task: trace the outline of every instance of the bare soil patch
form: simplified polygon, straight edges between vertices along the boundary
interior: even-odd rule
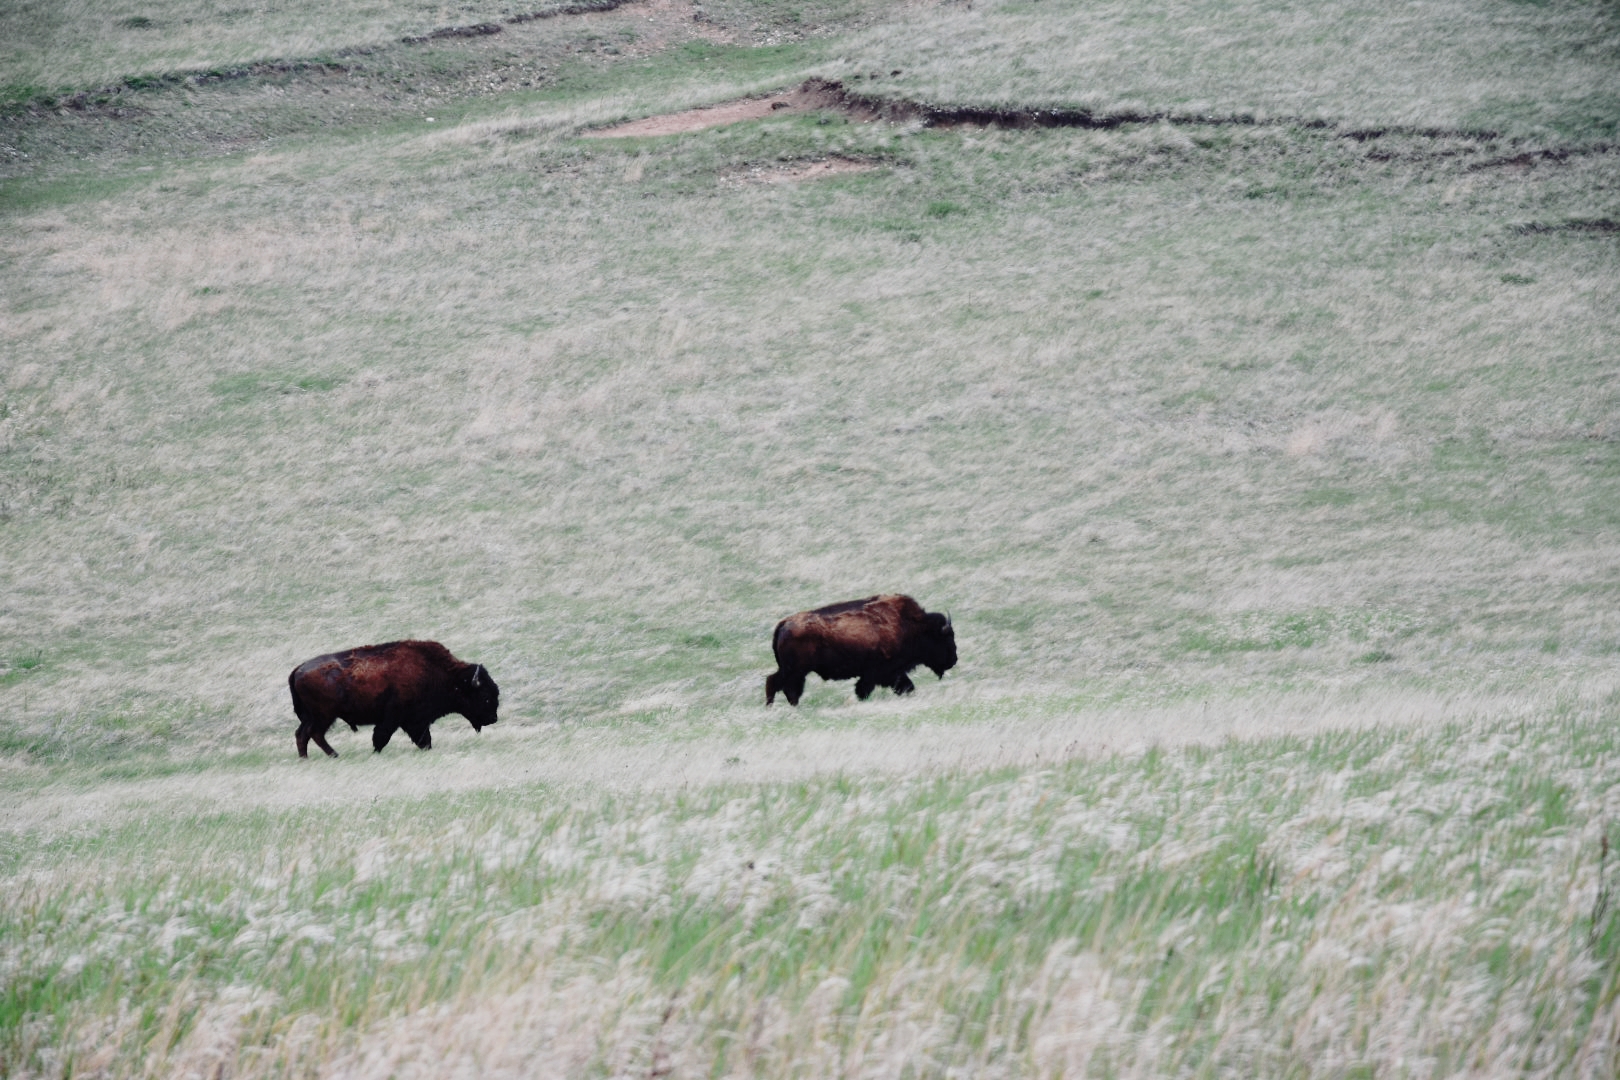
[[[722,180],[735,184],[756,184],[793,183],[818,179],[829,176],[868,171],[878,168],[879,163],[873,160],[834,156],[825,159],[779,163],[771,165],[747,165],[728,170],[722,174]]]
[[[824,110],[838,110],[864,122],[880,119],[878,111],[852,105],[839,84],[809,79],[799,87],[762,97],[750,98],[636,120],[584,132],[584,138],[652,137],[690,132],[783,114],[803,113]]]

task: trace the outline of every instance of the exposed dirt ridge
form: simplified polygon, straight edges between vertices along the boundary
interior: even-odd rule
[[[1179,126],[1296,126],[1363,143],[1387,136],[1451,141],[1453,145],[1416,152],[1373,148],[1366,153],[1370,161],[1392,161],[1402,157],[1457,157],[1489,152],[1501,136],[1496,132],[1427,128],[1337,129],[1328,121],[1281,117],[1260,119],[1250,116],[1185,115],[1168,112],[1099,114],[1089,110],[1053,108],[1005,109],[934,104],[852,91],[841,81],[812,77],[793,89],[670,113],[644,117],[581,132],[587,138],[664,136],[761,118],[778,112],[838,111],[859,122],[917,123],[934,129],[967,126],[1013,129],[1062,128],[1112,129],[1131,124],[1168,123]],[[1562,165],[1577,157],[1615,153],[1620,146],[1605,143],[1578,147],[1546,148],[1492,157],[1466,166],[1469,172],[1495,168],[1528,169],[1543,164]],[[1614,232],[1614,223],[1606,218],[1519,227],[1517,231],[1581,231],[1599,233]]]
[[[500,23],[487,22],[461,26],[442,27],[423,35],[411,36],[400,39],[402,44],[421,44],[435,40],[484,36],[500,33],[504,25],[515,25],[562,16],[595,13],[613,10],[633,0],[572,0],[557,6],[505,17]]]
[[[825,110],[837,111],[858,122],[918,123],[926,127],[946,129],[961,126],[1025,129],[1056,127],[1111,129],[1125,125],[1163,122],[1181,126],[1207,125],[1298,126],[1364,144],[1384,136],[1450,141],[1431,148],[1370,148],[1365,155],[1370,161],[1392,161],[1402,158],[1449,158],[1498,153],[1466,165],[1468,173],[1491,169],[1528,170],[1542,165],[1563,166],[1575,158],[1614,154],[1620,146],[1608,143],[1501,153],[1497,133],[1433,128],[1336,129],[1326,120],[1176,115],[1168,112],[1099,114],[1083,109],[1000,109],[940,105],[855,92],[836,79],[810,78],[795,88],[670,113],[648,116],[580,132],[585,138],[659,137],[763,118],[778,112],[800,113]],[[1620,230],[1614,221],[1606,217],[1514,226],[1512,231],[1525,233],[1565,231],[1608,235]]]
[[[1557,223],[1532,222],[1513,226],[1511,231],[1521,234],[1538,234],[1564,232],[1573,232],[1603,234],[1613,234],[1620,233],[1620,221],[1607,218],[1593,218],[1591,219],[1572,219]]]
[[[975,106],[943,105],[853,92],[840,81],[814,78],[803,84],[802,92],[818,94],[846,110],[896,122],[920,122],[932,128],[965,125],[1015,129],[1054,128],[1111,129],[1126,125],[1166,122],[1177,125],[1206,126],[1288,126],[1319,130],[1334,130],[1339,137],[1365,142],[1388,136],[1400,136],[1485,142],[1500,140],[1503,134],[1494,130],[1398,126],[1337,129],[1333,121],[1282,116],[1261,119],[1248,114],[1188,114],[1169,111],[1098,113],[1088,109],[1060,108],[999,109]],[[1560,163],[1573,154],[1606,153],[1616,149],[1610,144],[1583,147],[1541,150],[1475,166],[1481,168],[1499,164],[1521,164],[1537,158]]]
[[[560,16],[584,14],[610,11],[633,1],[631,0],[575,0],[555,7],[507,17],[503,22],[508,25],[516,25]]]
[[[400,43],[408,45],[420,44],[436,40],[485,36],[502,32],[502,26],[494,23],[481,23],[465,26],[452,26],[439,28],[424,35],[408,36],[400,39]]]
[[[99,104],[96,100],[127,90],[161,89],[187,85],[193,86],[273,75],[304,73],[344,74],[350,70],[342,60],[371,56],[391,46],[386,45],[345,47],[331,54],[332,59],[286,60],[268,60],[242,66],[187,70],[156,75],[129,75],[118,83],[75,91],[60,97],[48,92],[8,105],[5,111],[23,111],[40,108],[65,108],[76,111],[89,111]],[[479,37],[502,33],[503,25],[516,25],[558,17],[606,12],[625,6],[636,0],[570,0],[562,4],[506,17],[501,24],[487,22],[472,25],[442,27],[423,34],[400,38],[398,44],[419,45],[441,40]],[[140,110],[124,107],[122,114],[135,114]]]

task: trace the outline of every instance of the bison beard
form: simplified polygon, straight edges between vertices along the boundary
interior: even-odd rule
[[[908,673],[921,664],[940,677],[958,662],[953,628],[947,615],[927,612],[913,599],[903,595],[883,595],[829,606],[789,616],[777,625],[772,642],[778,669],[766,679],[766,702],[769,706],[780,691],[791,705],[798,705],[809,673],[828,681],[856,678],[855,695],[864,701],[877,686],[888,686],[899,696],[915,690]]]
[[[288,679],[295,714],[300,722],[295,737],[300,758],[306,758],[310,741],[332,758],[338,755],[324,737],[332,724],[341,719],[355,731],[362,725],[373,726],[373,748],[381,752],[396,730],[403,730],[419,749],[431,749],[430,724],[451,712],[464,716],[478,730],[497,721],[499,689],[483,665],[459,661],[443,645],[428,641],[403,641],[357,648],[312,658],[293,670]]]

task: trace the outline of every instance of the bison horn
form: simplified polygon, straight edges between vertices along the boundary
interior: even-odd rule
[[[479,664],[475,666],[471,681],[471,686],[476,689],[480,684],[480,676],[482,672],[482,665]]]
[[[948,631],[952,629],[951,617],[948,612],[945,615],[945,622],[944,629]]]

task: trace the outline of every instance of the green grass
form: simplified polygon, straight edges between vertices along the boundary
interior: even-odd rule
[[[0,685],[11,685],[19,683],[42,666],[44,662],[41,652],[37,650],[31,653],[25,653],[0,659]]]

